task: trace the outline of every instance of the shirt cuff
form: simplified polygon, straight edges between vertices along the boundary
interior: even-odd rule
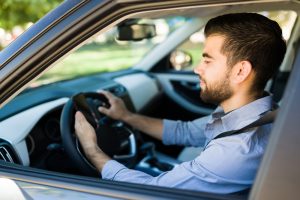
[[[163,131],[162,140],[163,144],[167,145],[171,145],[174,144],[175,140],[173,139],[175,139],[174,134],[175,134],[175,130],[174,126],[175,128],[177,124],[177,121],[165,119],[163,121]]]
[[[121,171],[125,169],[127,169],[127,167],[126,167],[122,164],[121,164],[118,162],[114,160],[109,160],[109,161],[105,163],[101,172],[102,178],[105,179],[110,180],[114,180],[115,176]]]

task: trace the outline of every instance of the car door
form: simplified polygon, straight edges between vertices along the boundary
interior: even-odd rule
[[[0,104],[3,105],[15,96],[35,78],[61,58],[94,34],[104,29],[113,24],[117,24],[124,17],[133,13],[159,9],[182,8],[186,7],[201,6],[205,2],[196,0],[182,1],[117,1],[88,1],[71,0],[63,2],[63,4],[45,17],[20,37],[11,45],[0,53]],[[247,199],[245,197],[210,194],[205,193],[170,189],[151,186],[114,182],[78,176],[74,176],[29,168],[14,164],[11,164],[0,161],[0,176],[13,180],[20,187],[30,194],[30,189],[36,187],[38,192],[41,187],[50,188],[54,192],[60,191],[65,194],[69,192],[73,194],[64,198],[66,199],[81,195],[86,198],[92,199],[94,195],[100,198],[108,197],[120,199]],[[183,94],[191,92],[198,92],[198,77],[189,72],[182,72],[178,73],[171,69],[171,71],[158,71],[153,68],[152,73],[157,76],[161,83],[165,88],[170,87],[170,97],[175,99],[175,101],[186,109],[201,114],[205,114],[210,112],[208,105],[202,106],[196,105],[192,99],[187,99]],[[293,102],[294,107],[287,107],[286,113],[299,110],[299,107]],[[293,120],[293,130],[290,132],[296,134],[300,124]],[[227,5],[230,1],[216,1],[205,4],[222,4]],[[257,183],[256,188],[262,186],[267,187],[264,181],[269,177],[264,177],[263,181]],[[292,96],[294,100],[298,99],[299,89],[295,92],[291,89],[292,94],[297,96]],[[295,88],[299,84],[299,80],[295,78],[295,82],[288,87]],[[274,138],[272,148],[276,148],[276,142],[278,138]],[[297,194],[295,193],[298,184],[293,186],[292,194]],[[277,184],[277,192],[281,191],[280,184]],[[39,199],[39,195],[36,196],[32,195],[34,199]],[[294,162],[295,166],[299,166],[299,162]],[[296,150],[292,156],[297,157]],[[292,119],[298,119],[297,116],[292,116]],[[268,154],[273,153],[270,147]],[[294,77],[298,77],[299,73],[295,73]],[[258,197],[263,200],[263,195]],[[238,3],[233,0],[232,4]],[[167,52],[165,57],[171,52]],[[276,128],[281,128],[279,124]],[[296,137],[297,141],[299,141],[299,137]],[[280,182],[280,178],[275,180]],[[31,199],[25,195],[27,199]]]

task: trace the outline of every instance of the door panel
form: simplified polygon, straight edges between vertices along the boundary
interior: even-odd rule
[[[203,102],[200,98],[200,92],[199,79],[197,75],[193,74],[186,74],[188,73],[181,74],[175,73],[177,74],[168,73],[170,74],[155,74],[164,91],[166,95],[170,98],[177,104],[181,107],[188,111],[202,116],[210,114],[214,110],[216,106],[209,104]]]

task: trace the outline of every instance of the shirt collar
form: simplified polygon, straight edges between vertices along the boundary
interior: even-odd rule
[[[218,106],[212,114],[212,118],[213,120],[216,119],[220,118],[225,115],[224,110],[223,111],[222,107]]]
[[[232,130],[236,130],[242,128],[260,118],[260,115],[272,109],[272,96],[268,95],[268,96],[263,97],[252,102],[237,109],[225,114],[223,110],[220,106],[212,113],[211,121],[213,121],[220,118],[223,126],[223,132]]]

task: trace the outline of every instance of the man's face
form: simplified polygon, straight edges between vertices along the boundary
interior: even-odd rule
[[[224,41],[224,37],[219,35],[212,35],[207,37],[204,45],[203,55],[202,53],[203,58],[200,64],[195,68],[194,72],[199,75],[200,79],[200,85],[201,89],[200,96],[203,101],[208,103],[219,104],[228,99],[233,95],[233,91],[230,84],[230,75],[231,69],[227,65],[227,56],[221,53],[221,49]]]

